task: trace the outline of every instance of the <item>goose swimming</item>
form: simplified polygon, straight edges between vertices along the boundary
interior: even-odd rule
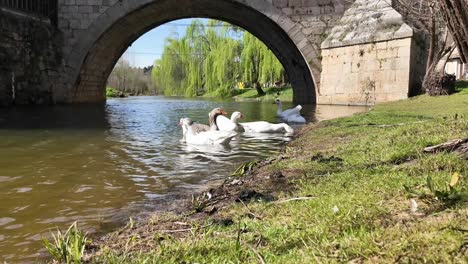
[[[216,122],[219,128],[219,130],[224,131],[229,131],[244,132],[244,128],[240,125],[238,123],[238,119],[242,118],[243,117],[241,113],[239,112],[235,112],[231,115],[231,119],[230,119],[223,115],[221,115],[216,118]]]
[[[193,125],[194,125],[193,121],[189,118],[182,118],[179,123],[183,128],[185,141],[190,144],[199,145],[208,145],[225,144],[229,144],[232,139],[238,134],[231,131],[212,131],[214,130],[198,132],[194,129]]]
[[[304,117],[302,117],[300,111],[302,110],[302,106],[298,105],[294,108],[288,109],[284,111],[282,111],[282,103],[279,99],[275,99],[275,103],[278,107],[277,112],[277,116],[281,118],[288,123],[306,123],[306,121]]]
[[[300,115],[293,115],[289,116],[283,119],[288,123],[298,123],[302,124],[307,122],[306,121],[305,118]]]
[[[281,101],[279,100],[281,99],[276,99],[274,103],[278,106],[277,113],[276,113],[278,117],[285,118],[289,116],[301,115],[300,114],[300,110],[301,112],[302,106],[300,105],[298,105],[294,108],[288,109],[283,111],[283,106]]]
[[[210,131],[214,131],[219,130],[217,125],[216,122],[216,118],[220,115],[227,115],[227,114],[223,109],[219,108],[215,108],[208,114],[209,118],[208,120],[210,125],[207,125],[193,122],[192,127],[193,130],[195,134],[197,134],[201,132]],[[181,141],[185,141],[186,139],[186,134],[187,130],[186,127],[181,125],[183,120],[182,121],[182,117],[179,121],[179,125],[183,126],[182,127],[183,133],[183,137]]]
[[[209,118],[209,130],[213,131],[220,130],[218,126],[217,121],[218,117],[221,116],[227,115],[227,112],[220,108],[215,108],[208,114]]]
[[[264,121],[247,122],[243,123],[238,123],[239,119],[243,117],[242,113],[237,111],[231,114],[231,120],[223,116],[218,116],[217,121],[220,130],[229,131],[240,131],[254,133],[293,133],[294,131],[290,126],[284,123],[276,124],[271,123]]]

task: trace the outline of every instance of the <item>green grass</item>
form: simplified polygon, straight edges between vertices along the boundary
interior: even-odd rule
[[[292,102],[293,98],[293,89],[290,87],[285,87],[283,88],[263,88],[266,94],[266,95],[262,96],[258,96],[256,89],[247,88],[239,90],[218,89],[216,91],[204,93],[202,97],[215,98],[229,98],[233,97],[239,101],[252,100],[256,100],[272,102],[277,98],[279,98],[285,102]],[[279,97],[275,94],[280,93]]]
[[[52,234],[53,242],[43,237],[43,243],[45,247],[54,260],[60,263],[81,263],[85,248],[89,241],[85,233],[79,230],[77,226],[77,222],[74,222],[68,229],[64,234],[60,229],[54,234]]]
[[[211,216],[195,219],[178,215],[150,219],[143,229],[152,231],[145,233],[134,233],[126,227],[127,236],[121,236],[122,230],[110,237],[101,246],[100,254],[92,258],[95,263],[258,263],[263,260],[267,263],[339,263],[343,262],[374,263],[466,263],[466,250],[468,223],[467,201],[462,199],[447,203],[438,198],[434,190],[444,190],[456,172],[461,176],[455,187],[457,194],[467,194],[468,162],[454,153],[427,154],[423,152],[424,147],[468,136],[468,94],[464,90],[452,96],[434,97],[421,96],[413,99],[380,105],[368,112],[350,117],[337,119],[306,127],[300,138],[287,145],[284,158],[260,169],[266,173],[280,171],[294,188],[286,192],[276,191],[277,198],[314,197],[308,200],[279,203],[253,202],[246,207],[237,203],[217,212],[216,217],[233,219],[234,224],[229,226],[211,224]],[[193,228],[181,235],[151,229],[152,224],[165,222],[190,222]],[[418,205],[418,210],[415,214],[410,211],[410,199],[414,199]],[[407,189],[425,195],[416,195]]]
[[[464,94],[468,93],[468,81],[457,81],[456,86],[456,87],[457,92],[466,93]]]
[[[240,90],[236,90],[230,89],[224,88],[226,89],[220,88],[212,92],[208,92],[204,93],[202,97],[213,98],[229,98],[233,97],[237,95],[242,91]]]
[[[238,100],[247,100],[252,99],[264,101],[269,101],[273,102],[277,97],[282,101],[287,102],[292,102],[293,98],[293,91],[292,87],[286,87],[282,88],[264,88],[266,95],[262,96],[258,96],[256,89],[244,89],[244,92],[235,97]],[[280,95],[279,97],[275,94],[279,91]]]

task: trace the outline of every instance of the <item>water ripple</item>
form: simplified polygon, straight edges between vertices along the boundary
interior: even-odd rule
[[[222,107],[229,112],[239,110],[249,117],[246,122],[260,119],[272,122],[279,122],[275,115],[276,106],[270,103],[253,102],[249,103],[223,102],[157,97],[135,97],[137,98],[109,100],[106,106],[58,106],[47,108],[14,108],[0,113],[0,218],[0,260],[7,260],[12,263],[21,262],[37,262],[42,249],[40,238],[57,227],[64,228],[77,220],[82,228],[92,232],[105,226],[109,228],[126,220],[130,214],[161,207],[182,192],[189,194],[198,191],[223,180],[241,163],[277,154],[291,137],[286,135],[244,134],[236,138],[230,146],[194,146],[180,142],[182,134],[178,122],[181,117],[190,117],[199,123],[208,123],[207,112],[216,107]],[[303,113],[310,122],[320,118],[348,114],[358,111],[354,108],[341,107],[336,108],[304,106]]]

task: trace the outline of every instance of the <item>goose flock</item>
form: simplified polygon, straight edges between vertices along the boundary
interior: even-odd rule
[[[200,145],[225,145],[230,143],[238,134],[243,132],[250,133],[293,133],[294,131],[287,123],[302,123],[306,122],[305,118],[301,116],[300,112],[303,107],[299,105],[294,108],[283,111],[281,101],[277,98],[274,103],[278,105],[277,116],[286,122],[286,123],[275,124],[264,121],[246,122],[240,123],[239,119],[243,118],[242,113],[237,111],[232,113],[231,118],[226,117],[227,115],[226,111],[220,108],[213,109],[208,115],[209,125],[196,123],[191,119],[186,117],[180,119],[179,124],[182,128],[183,136],[182,141],[189,144]]]

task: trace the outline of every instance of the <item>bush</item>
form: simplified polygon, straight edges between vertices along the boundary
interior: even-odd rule
[[[111,87],[106,87],[106,97],[111,98],[119,97],[119,91]]]

